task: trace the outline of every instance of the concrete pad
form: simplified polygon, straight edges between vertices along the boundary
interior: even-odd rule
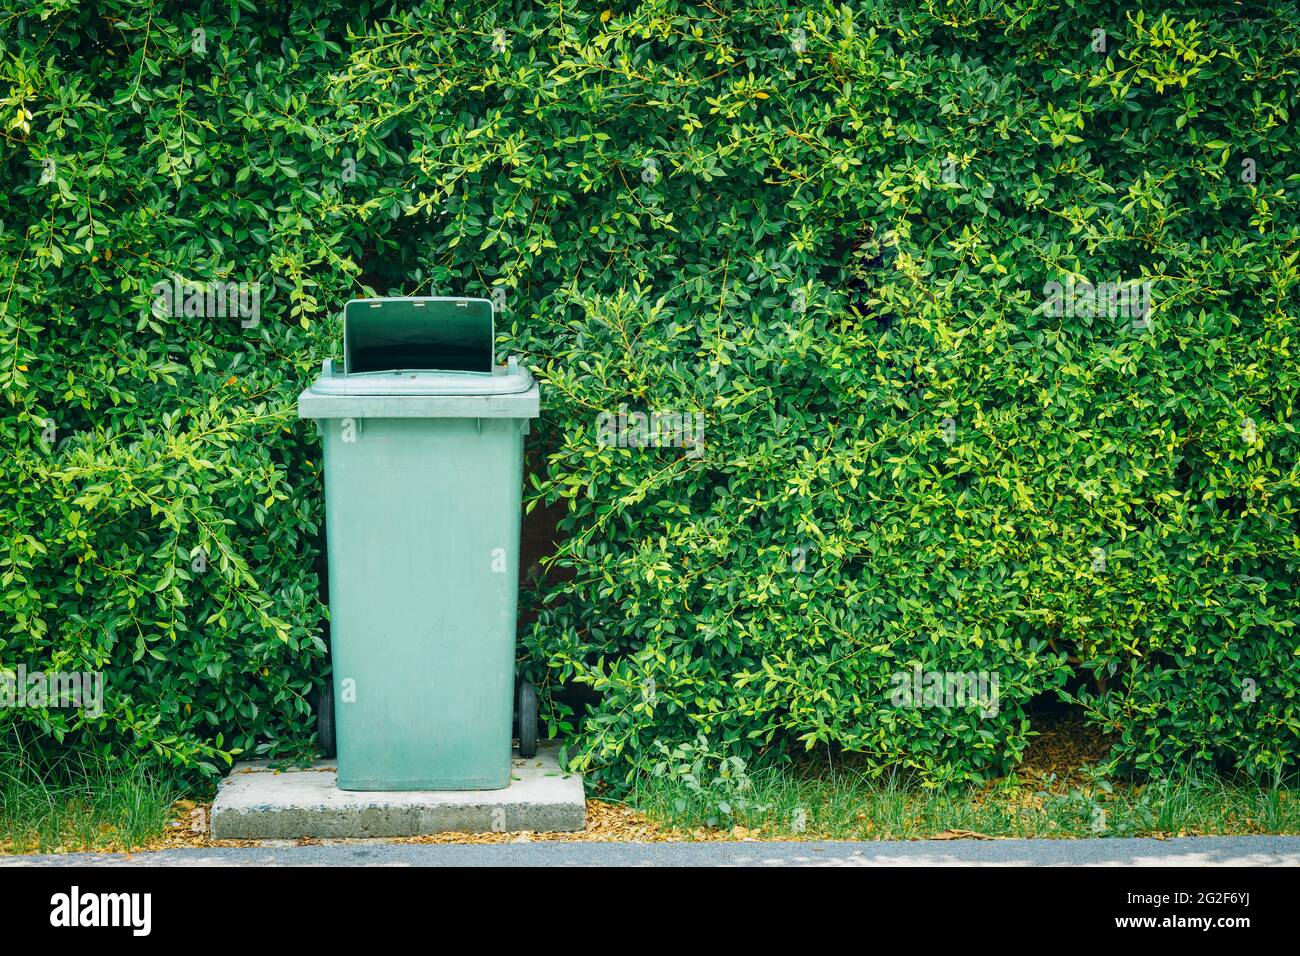
[[[406,837],[444,832],[567,832],[585,828],[585,793],[582,775],[560,771],[557,746],[539,746],[537,757],[527,760],[514,756],[511,783],[506,789],[491,791],[430,791],[376,792],[342,791],[337,786],[337,763],[320,760],[310,768],[273,771],[266,760],[238,764],[221,783],[211,811],[210,826],[212,839],[261,839]]]

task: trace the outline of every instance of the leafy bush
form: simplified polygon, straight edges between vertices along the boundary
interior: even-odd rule
[[[311,748],[308,693],[322,678],[319,450],[312,429],[294,421],[293,398],[339,339],[334,317],[353,295],[496,294],[501,353],[519,353],[544,381],[544,417],[533,437],[529,502],[564,505],[551,571],[524,595],[536,618],[523,635],[523,669],[542,685],[574,763],[616,780],[703,734],[710,752],[742,758],[823,744],[862,753],[869,769],[912,768],[934,781],[977,779],[1009,769],[1028,741],[1030,700],[1062,693],[1118,737],[1117,760],[1156,773],[1189,763],[1272,771],[1298,762],[1295,319],[1298,275],[1294,157],[1300,15],[1290,5],[1170,3],[1144,13],[1115,2],[752,4],[734,12],[666,0],[580,9],[558,3],[233,5],[54,2],[2,14],[2,232],[0,595],[6,622],[0,661],[106,671],[109,703],[102,718],[24,710],[16,719],[98,750],[150,749],[183,766],[207,766],[234,751],[292,757]],[[153,284],[168,279],[263,283],[260,322],[156,315]],[[996,676],[997,706],[896,707],[898,674]],[[703,415],[703,447],[674,431],[668,447],[602,447],[619,413]],[[1150,314],[1115,315],[1130,299],[1052,296],[1073,281],[1150,289]],[[592,692],[589,704],[555,692],[577,684]]]

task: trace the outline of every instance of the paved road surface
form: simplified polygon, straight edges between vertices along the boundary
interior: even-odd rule
[[[1170,866],[1242,865],[1300,867],[1300,837],[1249,836],[1169,839],[1131,839],[862,842],[612,843],[584,842],[523,842],[489,845],[439,844],[397,844],[378,841],[348,841],[301,846],[287,844],[242,848],[179,849],[125,856],[119,854],[0,857],[0,865],[215,866],[440,866],[1004,866],[1011,865]]]

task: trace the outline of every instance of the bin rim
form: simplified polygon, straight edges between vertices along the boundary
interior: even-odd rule
[[[482,396],[527,393],[535,384],[531,372],[512,361],[508,366],[496,366],[491,373],[447,370],[402,369],[344,374],[339,374],[335,361],[326,361],[322,374],[309,388],[310,392],[321,395],[356,396]]]

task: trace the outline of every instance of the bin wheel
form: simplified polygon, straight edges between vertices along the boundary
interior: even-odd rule
[[[536,691],[532,684],[526,681],[519,681],[517,691],[517,710],[519,749],[521,758],[531,758],[535,756],[537,748],[537,732],[538,728]]]
[[[333,708],[334,704],[332,682],[315,691],[316,728],[319,748],[324,758],[333,759],[336,753],[335,733]]]

